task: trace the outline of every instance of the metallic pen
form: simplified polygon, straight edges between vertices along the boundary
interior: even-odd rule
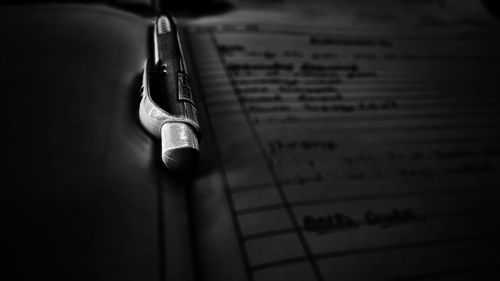
[[[154,136],[161,138],[161,146],[162,160],[169,170],[176,172],[185,172],[191,168],[198,158],[199,148],[200,129],[197,117],[197,111],[193,99],[191,87],[179,38],[173,18],[163,15],[156,18],[153,31],[154,59],[145,61],[142,86],[141,90],[142,98],[139,109],[139,115],[142,125]]]

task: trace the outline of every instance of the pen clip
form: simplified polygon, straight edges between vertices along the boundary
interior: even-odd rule
[[[175,116],[163,109],[152,99],[151,94],[152,82],[156,73],[148,58],[144,63],[142,77],[141,97],[142,96],[139,108],[139,116],[142,124],[148,132],[159,138],[160,136],[160,129],[162,125],[168,122],[176,122],[185,123],[191,126],[199,133],[200,128],[197,120],[196,111],[189,111],[190,113],[183,116]],[[184,84],[186,77],[182,74],[179,79],[179,84]]]

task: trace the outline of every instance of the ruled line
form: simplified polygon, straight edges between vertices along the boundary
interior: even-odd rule
[[[371,194],[352,196],[347,196],[330,198],[326,198],[307,200],[291,201],[290,204],[293,207],[299,207],[323,205],[351,202],[356,202],[378,200],[387,200],[407,198],[417,197],[440,196],[455,194],[473,193],[473,194],[485,192],[499,192],[500,188],[496,186],[492,186],[488,187],[480,187],[457,189],[430,190],[414,192],[383,193],[377,194]],[[272,204],[263,206],[245,208],[236,210],[236,215],[244,215],[280,209],[284,206],[280,204]]]
[[[367,122],[384,121],[398,119],[396,120],[432,121],[436,119],[439,121],[468,121],[467,123],[472,123],[469,121],[497,121],[500,116],[500,112],[471,111],[469,112],[453,112],[441,113],[437,112],[421,113],[396,112],[391,114],[368,114],[370,113],[356,114],[336,113],[327,114],[316,113],[315,116],[310,117],[283,113],[270,116],[266,116],[265,114],[261,114],[258,116],[252,116],[252,120],[256,125],[261,126],[263,125],[284,124],[331,123]],[[221,118],[229,115],[211,114],[215,117]]]
[[[430,240],[406,243],[400,243],[382,246],[366,247],[340,251],[335,251],[324,253],[314,255],[314,258],[319,260],[324,259],[339,258],[367,254],[400,250],[405,249],[414,249],[431,247],[442,246],[452,244],[456,244],[488,240],[496,240],[500,235],[496,233],[494,234],[480,235],[474,236],[442,239]],[[293,258],[285,259],[271,262],[263,263],[251,266],[251,271],[256,271],[293,264],[305,261],[307,261],[307,257],[295,257]]]
[[[413,281],[435,279],[440,279],[448,277],[458,276],[473,273],[479,273],[496,272],[500,271],[500,264],[494,264],[492,265],[488,265],[466,268],[445,270],[426,273],[409,276],[399,277],[390,279],[387,281]]]
[[[428,139],[430,138],[417,139],[419,138],[401,140],[391,141],[385,142],[386,144],[391,145],[410,146],[419,145],[428,145],[459,144],[482,143],[492,143],[496,144],[500,142],[500,136],[485,136],[483,137],[466,137],[448,138]]]
[[[299,99],[302,94],[283,94],[272,92],[261,93],[257,94],[251,93],[244,97],[243,100],[246,104],[266,104],[279,102],[283,104],[322,103],[328,102],[331,103],[352,102],[356,102],[360,100],[367,101],[373,101],[390,99],[398,101],[431,101],[435,103],[451,102],[458,103],[463,102],[479,104],[500,103],[500,95],[496,94],[484,95],[477,95],[473,96],[464,94],[465,95],[450,94],[446,95],[442,94],[437,95],[425,93],[419,94],[395,95],[388,95],[384,93],[383,95],[377,95],[377,93],[363,94],[350,94],[346,95],[339,92],[325,93],[318,94],[312,97],[304,96],[303,100]],[[219,97],[214,97],[207,103],[211,107],[225,107],[237,103],[238,101],[232,97],[228,99],[231,96],[217,96]],[[253,101],[252,98],[263,98],[276,96],[277,94],[279,96],[279,100],[261,100]],[[338,98],[335,100],[328,100],[328,98]],[[310,98],[312,100],[307,100],[306,98]],[[316,100],[312,99],[314,98],[319,98]]]
[[[262,111],[251,106],[253,105],[248,106],[249,112],[250,115],[281,114],[297,114],[321,114],[325,115],[332,114],[347,114],[373,112],[393,112],[397,113],[414,110],[418,111],[427,110],[439,110],[452,109],[466,111],[464,110],[477,109],[483,112],[486,110],[490,111],[492,115],[500,116],[500,111],[491,111],[498,107],[498,102],[492,102],[485,104],[463,103],[465,104],[405,104],[399,105],[395,108],[381,109],[359,109],[356,103],[347,104],[340,102],[334,102],[322,104],[320,103],[304,102],[312,108],[309,110],[303,108],[304,106],[293,107],[289,106],[288,108],[283,110],[269,109],[268,110],[263,107]],[[229,109],[212,112],[212,116],[227,116],[239,113],[238,109]],[[337,107],[342,106],[347,107],[351,107],[351,109],[344,109],[340,108],[336,109],[321,109],[321,107],[329,107],[327,106]],[[277,106],[287,106],[284,104],[277,104]],[[311,109],[315,107],[317,109]]]
[[[250,34],[268,33],[272,34],[302,36],[327,36],[343,38],[350,38],[359,36],[377,38],[389,36],[394,40],[398,40],[417,41],[410,44],[429,41],[435,42],[438,41],[452,41],[453,44],[464,42],[465,43],[484,41],[476,36],[473,41],[458,37],[459,33],[453,28],[438,26],[433,26],[411,34],[407,32],[402,32],[396,28],[387,28],[364,26],[361,28],[337,27],[334,32],[329,28],[322,28],[316,25],[309,26],[277,23],[270,25],[265,22],[241,23],[238,28],[234,28],[234,26],[229,24],[206,25],[202,26],[193,25],[192,33],[215,32],[222,34],[227,33]],[[500,43],[500,37],[497,33],[492,32],[485,34],[488,43],[493,42]],[[450,34],[450,30],[456,31]],[[493,39],[498,39],[498,41],[493,41]]]

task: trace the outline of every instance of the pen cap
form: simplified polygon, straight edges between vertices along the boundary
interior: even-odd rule
[[[186,123],[178,122],[168,122],[162,125],[160,135],[161,133],[161,139],[162,159],[167,168],[174,172],[185,172],[194,166],[197,160],[199,152],[199,146],[198,139],[192,127]]]

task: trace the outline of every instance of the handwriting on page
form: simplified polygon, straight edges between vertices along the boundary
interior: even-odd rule
[[[405,209],[401,210],[397,209],[392,209],[391,211],[382,213],[377,213],[370,210],[365,212],[363,218],[357,220],[350,216],[340,213],[336,213],[315,217],[307,215],[303,220],[303,227],[305,231],[311,232],[315,232],[318,234],[322,234],[329,233],[333,231],[355,229],[363,225],[386,227],[389,227],[401,224],[407,222],[413,222],[419,219],[423,219],[422,217],[418,218],[411,209]]]
[[[406,34],[385,30],[353,30],[312,34],[295,29],[254,27],[247,30],[195,30],[192,34],[207,109],[220,155],[220,168],[241,246],[251,280],[359,280],[416,278],[422,274],[433,276],[474,273],[478,267],[488,270],[497,266],[488,256],[474,259],[474,248],[491,249],[499,234],[489,225],[498,218],[499,146],[497,137],[500,126],[498,79],[500,56],[495,51],[500,45],[499,40],[471,33],[429,31]],[[458,251],[462,254],[456,256],[448,254]]]

